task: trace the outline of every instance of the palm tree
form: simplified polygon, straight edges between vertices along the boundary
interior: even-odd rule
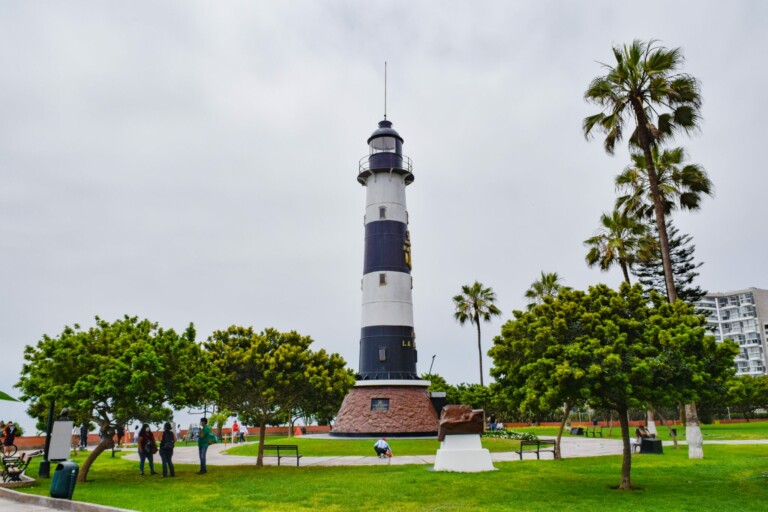
[[[602,111],[583,120],[583,129],[586,137],[590,138],[594,129],[605,133],[604,147],[609,154],[613,154],[616,143],[622,140],[624,133],[624,126],[627,121],[634,121],[635,127],[629,138],[629,142],[640,149],[645,157],[649,188],[659,233],[668,299],[671,303],[677,298],[671,266],[663,203],[651,149],[681,129],[688,133],[698,126],[701,99],[698,82],[693,76],[677,71],[684,61],[681,49],[668,49],[656,45],[656,41],[643,42],[635,39],[632,44],[612,48],[617,65],[602,64],[608,73],[592,80],[584,96],[586,100],[600,106]]]
[[[552,273],[546,273],[541,270],[540,279],[534,281],[525,293],[525,297],[529,300],[528,308],[530,309],[536,305],[542,303],[545,297],[549,296],[556,297],[559,291],[564,288],[562,284],[562,278],[556,272]]]
[[[583,243],[590,248],[586,256],[586,260],[589,267],[598,265],[602,271],[607,271],[615,264],[619,265],[623,273],[626,282],[630,284],[629,271],[635,261],[635,257],[641,241],[647,230],[646,225],[627,215],[615,210],[610,214],[603,213],[600,220],[602,227],[590,238]]]
[[[486,321],[490,321],[492,316],[501,316],[501,311],[495,305],[496,298],[495,294],[491,288],[485,288],[480,282],[476,281],[471,285],[463,285],[461,294],[453,297],[453,300],[455,308],[454,317],[461,325],[468,321],[472,324],[476,325],[477,331],[477,338],[479,357],[480,379],[480,385],[483,386],[483,374],[480,320]]]
[[[660,151],[655,145],[651,152],[656,173],[661,203],[665,216],[677,209],[694,211],[699,209],[704,195],[713,196],[714,187],[705,170],[697,164],[682,165],[686,157],[683,147]],[[649,192],[649,181],[645,156],[641,153],[631,154],[632,162],[615,180],[617,190],[625,193],[617,198],[616,206],[625,212],[646,218],[654,218],[654,204]]]

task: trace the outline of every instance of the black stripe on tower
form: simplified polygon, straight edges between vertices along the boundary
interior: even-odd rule
[[[360,380],[398,379],[411,380],[419,378],[416,371],[417,355],[413,326],[370,326],[361,328],[360,353]]]
[[[385,220],[371,222],[365,225],[364,274],[380,271],[395,271],[410,274],[410,270],[406,262],[404,246],[406,242],[406,234],[407,228],[406,224],[398,221]]]

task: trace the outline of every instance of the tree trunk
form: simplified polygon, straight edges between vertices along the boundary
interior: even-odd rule
[[[266,421],[263,417],[260,422],[259,431],[259,446],[256,467],[263,467],[263,448],[265,440],[266,428]]]
[[[643,151],[652,199],[654,207],[655,218],[659,234],[661,253],[668,299],[670,303],[674,302],[677,298],[671,261],[669,241],[666,226],[664,211],[658,184],[658,178],[652,153],[652,139],[648,127],[648,122],[641,104],[637,99],[633,99],[632,104],[638,125],[638,142]]]
[[[625,408],[617,410],[621,427],[621,432],[623,444],[623,455],[621,473],[621,483],[618,488],[622,490],[631,490],[632,488],[630,474],[631,476],[631,464],[632,450],[630,442],[628,410],[625,406]]]
[[[657,430],[653,412],[654,411],[650,409],[646,411],[646,425],[647,429],[651,434],[655,435],[657,434]]]
[[[561,459],[561,441],[564,428],[569,416],[571,409],[571,404],[567,402],[564,405],[564,416],[559,428],[556,440],[555,453],[554,452],[555,459]]]
[[[695,403],[685,404],[686,428],[686,438],[688,445],[688,453],[689,459],[704,459],[703,446],[703,438],[700,427]]]
[[[483,372],[483,368],[482,357],[483,355],[481,345],[481,337],[480,320],[477,315],[475,318],[475,323],[477,327],[478,345],[479,358],[480,380],[480,385],[484,387]]]
[[[624,276],[624,279],[626,283],[631,285],[631,283],[628,271],[628,266],[625,261],[620,261],[620,265]]]
[[[114,444],[112,440],[113,439],[103,438],[101,442],[95,447],[81,467],[76,481],[83,483],[87,481],[87,476],[90,468],[93,463],[98,457],[102,453],[107,449],[111,449]]]
[[[107,449],[112,449],[114,446],[113,436],[114,432],[109,423],[105,424],[103,422],[100,430],[102,435],[102,439],[101,441],[90,454],[81,468],[76,481],[83,483],[87,481],[87,476],[90,468],[93,463],[98,457],[102,453]]]

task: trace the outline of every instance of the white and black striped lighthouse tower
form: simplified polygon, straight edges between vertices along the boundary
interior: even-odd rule
[[[434,435],[439,424],[428,393],[429,382],[419,379],[416,368],[417,360],[416,338],[413,319],[411,242],[408,226],[409,218],[406,206],[406,187],[414,181],[411,160],[402,153],[403,140],[386,117],[368,139],[369,154],[360,160],[357,181],[366,188],[365,239],[362,288],[362,318],[358,382],[346,398],[337,416],[333,434],[347,436],[385,435]]]
[[[360,160],[358,180],[368,190],[364,220],[365,234],[364,264],[362,283],[362,324],[360,344],[360,379],[365,380],[418,379],[416,371],[417,356],[413,317],[410,241],[405,188],[414,181],[410,159],[402,154],[403,140],[388,120],[383,120],[368,140],[370,154]]]

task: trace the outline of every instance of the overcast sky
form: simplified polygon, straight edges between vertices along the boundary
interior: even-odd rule
[[[764,228],[768,177],[760,158],[766,143],[767,95],[768,3],[760,1],[652,1],[637,5],[624,2],[286,1],[33,2],[6,0],[0,4],[0,357],[0,389],[15,395],[24,347],[75,323],[88,328],[96,315],[111,321],[130,313],[179,330],[194,321],[200,341],[231,324],[298,331],[315,339],[315,347],[339,353],[357,371],[361,308],[365,191],[356,180],[359,159],[367,154],[366,140],[384,115],[384,60],[388,61],[388,117],[405,140],[404,152],[413,159],[415,181],[407,190],[414,265],[414,309],[421,373],[432,368],[453,384],[479,382],[475,331],[452,320],[452,296],[476,279],[496,290],[503,317],[483,326],[484,351],[514,310],[525,307],[524,292],[541,271],[558,272],[571,287],[621,283],[620,271],[604,273],[585,267],[583,241],[595,232],[601,212],[613,208],[613,179],[629,162],[625,143],[610,157],[599,139],[587,142],[581,131],[582,118],[599,111],[582,100],[587,85],[612,58],[611,46],[650,37],[685,51],[685,70],[701,80],[704,103],[701,133],[677,139],[716,184],[716,198],[705,200],[701,212],[674,217],[681,231],[693,235],[697,260],[705,262],[698,284],[712,292],[768,285],[764,270],[768,241]],[[24,406],[1,404],[1,419],[21,419]]]

